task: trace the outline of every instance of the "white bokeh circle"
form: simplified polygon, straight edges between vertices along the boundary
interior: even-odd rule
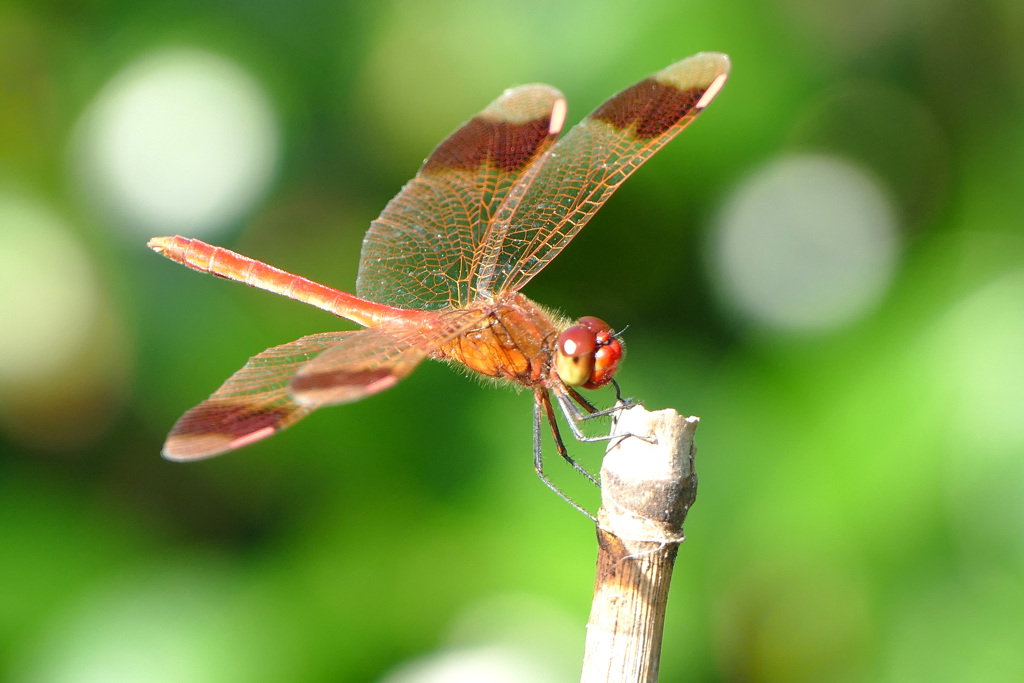
[[[709,243],[711,264],[719,293],[740,317],[765,328],[793,332],[812,332],[834,328],[858,318],[878,303],[892,278],[899,246],[897,219],[889,197],[872,177],[849,161],[835,157],[808,155],[783,158],[772,162],[740,184],[726,200]]]
[[[131,234],[183,233],[192,236],[210,236],[240,217],[266,190],[272,178],[278,155],[279,137],[271,105],[262,87],[243,67],[221,55],[194,49],[168,49],[142,57],[119,72],[103,87],[80,120],[75,133],[73,154],[75,175],[86,196],[109,219],[128,229]]]
[[[100,309],[102,296],[92,261],[83,246],[60,217],[45,205],[18,194],[0,191],[0,287],[5,292],[0,302],[0,384],[15,384],[48,375],[52,368],[65,366],[75,357],[93,332],[93,323]]]

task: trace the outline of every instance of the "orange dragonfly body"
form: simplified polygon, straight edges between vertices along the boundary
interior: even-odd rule
[[[547,85],[529,85],[509,90],[437,146],[418,172],[371,225],[364,240],[354,296],[224,249],[183,237],[157,237],[148,242],[152,249],[178,263],[308,303],[364,326],[364,330],[314,334],[255,355],[206,400],[178,419],[162,451],[171,460],[190,460],[217,455],[265,438],[322,406],[354,401],[391,387],[428,357],[460,364],[483,375],[524,385],[534,391],[534,468],[547,485],[557,491],[541,470],[541,417],[548,421],[561,457],[586,474],[569,456],[559,435],[550,396],[554,395],[576,437],[588,441],[577,423],[596,411],[576,388],[594,389],[611,383],[624,349],[608,324],[589,316],[572,323],[531,301],[518,291],[560,252],[624,180],[705,108],[725,83],[730,65],[726,55],[704,52],[670,66],[612,97],[559,140],[567,109],[560,92]]]

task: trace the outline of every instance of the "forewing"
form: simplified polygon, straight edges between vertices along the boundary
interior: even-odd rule
[[[488,244],[475,286],[478,291],[488,293],[519,289],[550,262],[568,243],[627,177],[694,119],[710,102],[724,84],[731,67],[727,56],[717,53],[702,53],[676,63],[613,96],[568,133],[553,147],[535,179],[523,196],[503,232],[493,232],[494,241]]]
[[[288,384],[299,368],[332,346],[350,338],[356,332],[335,332],[310,335],[290,343],[271,348],[253,357],[206,400],[184,414],[174,426],[163,448],[163,455],[170,460],[192,460],[214,456],[267,437],[297,421],[316,408],[314,404],[300,404],[291,395]]]
[[[430,309],[464,306],[474,298],[470,286],[485,231],[505,197],[521,176],[553,144],[565,119],[565,102],[560,92],[547,85],[530,85],[509,90],[451,135],[432,152],[416,175],[386,207],[378,219],[372,222],[363,242],[356,291],[360,297],[403,308]]]
[[[408,374],[420,362],[439,347],[480,323],[486,315],[483,311],[474,309],[460,309],[442,312],[404,325],[390,325],[386,330],[373,328],[361,330],[344,339],[300,369],[291,382],[290,389],[296,400],[303,404],[322,405],[350,402],[392,386]]]

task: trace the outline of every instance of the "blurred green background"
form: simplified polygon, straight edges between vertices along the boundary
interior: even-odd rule
[[[541,485],[531,469],[531,396],[485,386],[429,362],[395,389],[353,405],[320,411],[292,429],[233,455],[183,466],[159,458],[161,442],[178,415],[207,396],[250,355],[309,333],[347,328],[316,309],[171,265],[144,247],[149,236],[180,233],[207,240],[351,291],[362,236],[369,223],[441,138],[512,84],[548,81],[566,92],[572,124],[613,93],[680,58],[705,49],[730,53],[733,76],[709,111],[635,175],[525,293],[570,315],[597,315],[629,331],[620,384],[648,406],[699,415],[699,492],[676,569],[665,632],[662,681],[1024,681],[1024,353],[1024,5],[1014,0],[906,0],[387,2],[66,2],[5,0],[0,12],[0,679],[15,681],[563,681],[578,678],[596,554],[593,526]],[[598,497],[552,458],[551,475],[593,507]],[[602,449],[572,443],[572,451],[597,470]]]

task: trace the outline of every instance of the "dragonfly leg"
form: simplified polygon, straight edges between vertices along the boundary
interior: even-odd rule
[[[544,410],[553,435],[556,447],[560,456],[576,470],[582,474],[597,486],[600,486],[598,480],[588,471],[574,460],[568,453],[560,434],[552,405],[546,390],[538,390],[536,394],[537,402],[541,403]],[[574,422],[570,421],[572,427],[575,434],[578,429]]]
[[[574,410],[574,414],[580,415],[575,419],[582,421],[595,418],[611,416],[622,410],[626,410],[640,404],[640,402],[630,398],[623,398],[618,383],[614,380],[610,380],[614,387],[616,395],[616,403],[611,407],[603,410],[599,410],[582,395],[572,387],[567,385],[564,388],[572,399],[589,413],[585,415]]]
[[[596,479],[567,455],[553,419],[553,412],[546,391],[542,389],[538,389],[535,394],[534,415],[534,464],[535,472],[545,485],[573,507],[592,520],[596,522],[596,518],[561,490],[544,474],[543,469],[541,418],[542,404],[548,417],[560,455],[576,469],[581,472],[597,485]]]
[[[571,386],[566,386],[565,388],[571,398],[589,414],[587,415],[581,415],[580,419],[588,419],[600,412],[607,412],[605,411],[600,411],[582,395]]]
[[[634,436],[652,444],[652,436],[631,434],[589,436],[584,433],[578,423],[594,418],[612,416],[623,410],[628,409],[636,405],[630,398],[623,402],[616,385],[617,402],[612,407],[604,410],[597,410],[581,395],[570,386],[557,386],[553,389],[557,400],[576,439],[582,442],[594,442],[607,441],[613,438],[623,438]],[[580,404],[589,414],[582,413],[573,400]]]

